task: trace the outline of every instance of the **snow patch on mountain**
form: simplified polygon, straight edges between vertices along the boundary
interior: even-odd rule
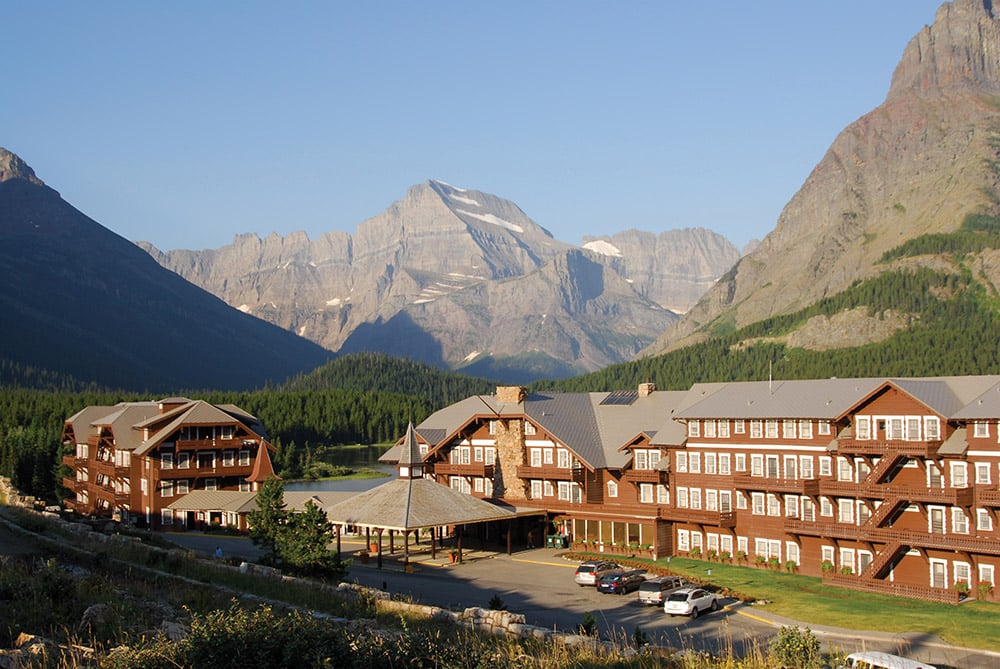
[[[614,257],[622,257],[622,253],[620,249],[607,240],[594,240],[583,245],[583,248],[602,255]]]
[[[456,210],[456,213],[469,216],[487,223],[493,224],[518,233],[524,233],[523,227],[514,223],[502,219],[492,214],[480,214],[463,210]]]

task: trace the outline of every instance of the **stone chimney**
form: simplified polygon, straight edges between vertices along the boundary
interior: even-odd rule
[[[638,384],[638,393],[639,397],[646,397],[652,394],[656,389],[656,384],[651,382],[647,382]]]
[[[496,399],[498,403],[505,404],[518,404],[524,401],[527,396],[527,388],[519,386],[498,386],[496,390]]]

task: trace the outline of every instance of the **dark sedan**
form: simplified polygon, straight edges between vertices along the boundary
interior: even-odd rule
[[[613,573],[605,575],[599,579],[597,590],[602,593],[619,594],[624,594],[638,589],[645,580],[644,570],[631,570],[618,573]]]

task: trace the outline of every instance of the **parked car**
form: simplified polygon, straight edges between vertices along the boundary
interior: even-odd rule
[[[662,576],[645,580],[639,587],[638,592],[638,600],[645,605],[651,605],[662,606],[670,593],[688,585],[684,579],[676,576]]]
[[[681,615],[688,615],[695,619],[701,613],[707,611],[716,611],[719,607],[718,600],[715,594],[700,588],[686,587],[669,594],[664,604],[664,611],[672,616]]]
[[[609,573],[615,573],[624,571],[622,567],[614,562],[599,560],[592,560],[581,563],[576,570],[574,579],[576,583],[582,586],[596,586],[601,577]]]
[[[627,593],[638,589],[645,580],[645,571],[637,569],[605,574],[601,577],[596,588],[599,592],[606,593],[623,595]]]
[[[874,651],[863,651],[848,655],[841,667],[845,669],[935,669],[933,665],[886,653]]]

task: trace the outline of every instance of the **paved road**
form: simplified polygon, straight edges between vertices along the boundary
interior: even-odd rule
[[[765,608],[750,607],[733,600],[722,600],[727,609],[691,620],[666,616],[660,608],[639,606],[635,593],[625,596],[605,595],[576,585],[572,577],[576,563],[562,559],[556,549],[523,550],[510,555],[468,549],[463,564],[450,564],[446,553],[439,551],[435,560],[425,553],[412,555],[413,573],[404,572],[398,543],[395,555],[385,554],[381,570],[373,557],[366,565],[355,558],[347,576],[350,581],[413,598],[417,602],[454,609],[487,605],[491,598],[498,595],[511,611],[525,614],[528,624],[567,631],[575,630],[589,611],[595,615],[602,636],[625,639],[639,627],[655,645],[716,651],[732,650],[738,654],[765,648],[781,626],[808,626],[770,614]],[[872,633],[809,625],[828,652],[847,653],[863,649],[896,653],[929,662],[943,669],[992,669],[1000,665],[1000,654],[956,648],[931,635]],[[225,554],[251,558],[260,552],[248,540],[230,537],[222,538],[191,533],[167,536],[182,545],[209,556],[220,541]],[[352,554],[364,547],[360,539],[347,538],[343,543],[344,552]]]

